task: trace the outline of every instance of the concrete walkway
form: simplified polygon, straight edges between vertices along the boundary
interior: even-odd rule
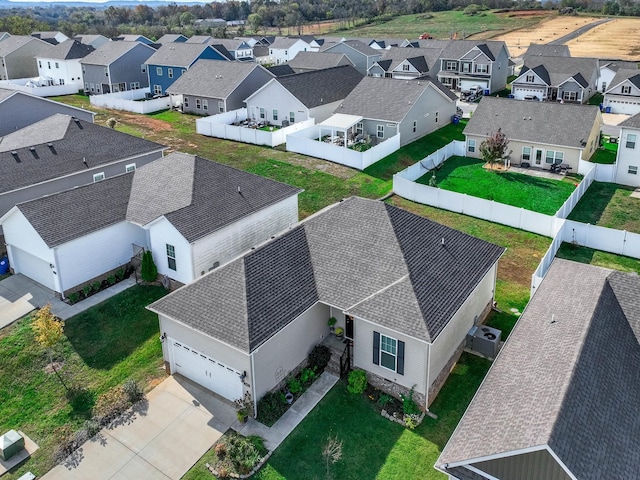
[[[52,308],[52,313],[61,319],[65,320],[94,306],[120,293],[136,284],[135,279],[130,277],[119,282],[114,285],[95,294],[75,304],[70,305],[56,298],[54,302],[51,302]]]

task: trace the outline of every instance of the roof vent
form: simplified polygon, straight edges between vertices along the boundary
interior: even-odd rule
[[[52,143],[48,143],[47,145],[51,151],[54,155],[57,154],[57,153],[53,144]]]
[[[20,159],[18,155],[17,151],[12,151],[11,153],[17,163],[20,163]]]

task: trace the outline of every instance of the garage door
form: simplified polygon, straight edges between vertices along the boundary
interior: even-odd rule
[[[540,89],[515,87],[515,85],[512,90],[512,93],[516,99],[522,100],[525,96],[529,95],[533,95],[538,97],[538,99],[543,99],[544,91]]]
[[[197,351],[188,346],[176,341],[171,341],[175,371],[212,391],[232,401],[243,397],[243,387],[240,378],[241,373],[233,369],[220,362]]]
[[[472,87],[478,85],[476,86],[480,86],[484,89],[488,89],[488,81],[486,81],[475,79],[471,80],[465,79],[460,81],[461,90],[467,90]]]
[[[20,273],[45,286],[53,290],[54,288],[54,282],[53,273],[48,262],[37,257],[12,245],[10,246],[13,260],[13,268],[16,273]]]

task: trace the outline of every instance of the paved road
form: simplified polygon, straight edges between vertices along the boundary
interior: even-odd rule
[[[558,45],[563,44],[578,37],[583,34],[599,25],[606,23],[611,21],[613,19],[607,18],[606,19],[602,19],[582,27],[564,36],[552,41],[547,44],[552,45]]]

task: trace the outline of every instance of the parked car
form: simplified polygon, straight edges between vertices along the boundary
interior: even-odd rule
[[[481,96],[483,95],[484,91],[483,87],[482,87],[478,85],[473,85],[475,86],[470,87],[469,91],[475,95],[476,97]]]
[[[527,95],[523,97],[524,100],[535,101],[539,101],[539,98],[535,95]]]

